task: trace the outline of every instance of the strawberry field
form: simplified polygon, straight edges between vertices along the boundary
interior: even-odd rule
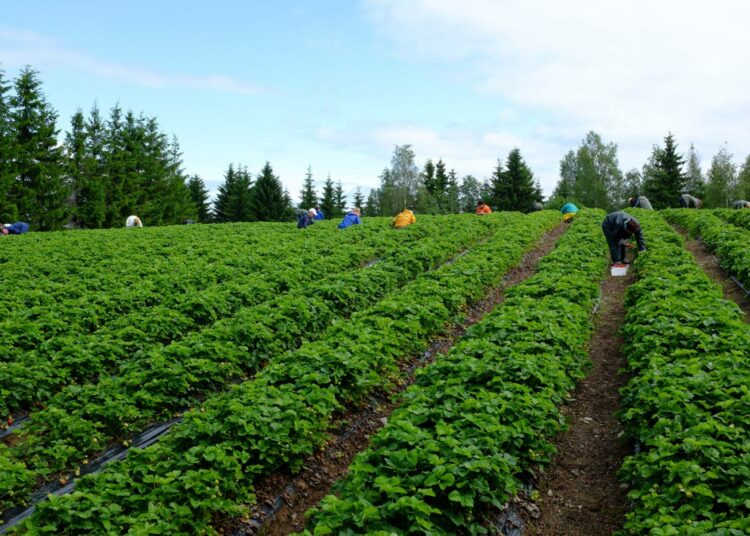
[[[592,365],[588,354],[598,326],[609,257],[601,229],[602,211],[586,210],[564,227],[556,211],[420,217],[417,223],[396,232],[385,218],[368,218],[364,224],[340,231],[333,222],[321,222],[301,231],[288,224],[232,224],[34,234],[0,242],[2,288],[0,344],[0,414],[6,423],[0,439],[0,506],[4,531],[21,534],[247,534],[250,513],[272,480],[289,479],[305,468],[337,432],[378,400],[393,398],[395,409],[352,462],[338,461],[347,474],[307,515],[304,530],[311,534],[479,534],[493,531],[492,518],[512,500],[538,501],[530,489],[555,459],[557,437],[572,425],[565,409]],[[750,531],[750,435],[748,389],[750,329],[740,309],[694,261],[677,229],[695,235],[736,285],[750,287],[749,223],[743,211],[635,211],[649,246],[631,266],[621,327],[627,384],[622,391],[618,415],[629,452],[617,474],[628,492],[627,518],[619,521],[623,534],[743,534]],[[495,290],[502,295],[482,315],[469,312]],[[523,263],[556,233],[537,265]],[[520,264],[529,272],[516,284],[509,284],[508,274]],[[448,339],[446,353],[435,355],[430,346],[438,338]]]

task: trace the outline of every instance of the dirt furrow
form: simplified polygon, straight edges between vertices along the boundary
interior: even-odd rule
[[[608,535],[622,526],[627,508],[627,488],[617,480],[616,473],[631,447],[622,440],[621,428],[614,414],[619,409],[619,389],[626,384],[627,378],[618,372],[626,361],[620,350],[623,341],[619,333],[625,314],[624,300],[625,290],[634,279],[633,270],[625,277],[607,277],[602,287],[602,299],[595,321],[595,332],[589,346],[589,356],[593,364],[592,370],[570,395],[568,405],[562,410],[570,424],[570,429],[555,440],[558,453],[552,464],[536,483],[538,498],[533,502],[520,501],[516,506],[524,521],[521,533],[525,536],[591,536]]]
[[[720,266],[718,260],[713,254],[709,252],[704,243],[692,239],[688,234],[678,227],[674,228],[685,238],[686,248],[693,256],[698,265],[702,268],[704,272],[722,287],[724,298],[738,304],[745,314],[745,320],[750,322],[750,298],[729,276]]]
[[[325,449],[311,456],[306,462],[301,472],[295,475],[285,472],[276,474],[259,485],[256,491],[258,502],[243,520],[217,520],[216,526],[224,533],[239,536],[259,535],[272,536],[286,535],[304,528],[304,512],[316,505],[321,499],[329,493],[334,482],[344,476],[355,455],[367,447],[370,436],[384,426],[395,407],[391,400],[393,393],[381,393],[367,408],[354,414],[344,416],[339,430],[333,434]],[[533,274],[538,261],[552,249],[560,235],[568,228],[562,224],[543,236],[537,247],[526,254],[518,267],[508,272],[500,286],[489,292],[486,298],[471,305],[467,312],[465,322],[434,342],[426,352],[409,363],[402,364],[407,378],[398,390],[403,390],[411,383],[413,370],[429,363],[439,354],[445,354],[465,331],[504,300],[504,289],[519,283]]]

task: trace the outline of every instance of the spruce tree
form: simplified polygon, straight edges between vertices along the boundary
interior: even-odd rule
[[[421,174],[422,183],[427,192],[431,195],[433,194],[436,188],[435,177],[435,166],[431,159],[428,159],[425,164],[423,172]]]
[[[274,175],[270,164],[268,161],[257,177],[255,184],[252,189],[251,203],[253,216],[255,220],[262,221],[287,221],[292,219],[291,208],[288,202],[288,197],[285,193],[279,178]]]
[[[106,130],[98,107],[94,106],[90,112],[84,126],[85,130],[84,143],[84,160],[82,169],[75,187],[75,194],[74,217],[78,225],[85,228],[101,228],[105,223],[107,211],[106,202],[106,195],[107,185],[105,144]]]
[[[210,214],[209,193],[203,180],[195,173],[188,181],[187,186],[190,198],[195,207],[197,221],[200,223],[208,223],[210,220]]]
[[[239,165],[236,170],[231,163],[225,174],[223,183],[219,186],[217,195],[213,205],[213,220],[219,223],[246,221],[253,221],[250,198],[251,192],[250,176],[246,169]]]
[[[678,205],[680,194],[684,192],[685,184],[685,178],[682,171],[684,161],[681,155],[677,154],[677,145],[671,132],[665,139],[665,145],[663,149],[659,148],[654,154],[655,158],[653,175],[648,178],[644,177],[644,193],[656,209],[669,207]]]
[[[467,175],[463,177],[459,190],[460,192],[460,211],[466,213],[472,213],[475,211],[478,201],[482,199],[481,183],[476,178],[471,175]]]
[[[330,219],[339,217],[341,215],[336,209],[335,186],[329,174],[323,188],[319,204],[320,209],[322,210],[326,218]]]
[[[300,194],[300,203],[299,208],[305,210],[312,208],[317,206],[317,194],[314,187],[313,176],[310,165],[308,167]]]
[[[365,204],[365,198],[361,191],[361,187],[358,186],[355,191],[353,205],[363,211]]]
[[[11,197],[16,203],[19,218],[26,220],[37,230],[60,229],[65,222],[68,214],[67,201],[69,192],[64,183],[62,150],[58,147],[56,123],[57,114],[46,101],[41,89],[41,83],[36,72],[28,67],[22,70],[15,82],[15,95],[10,98],[12,126],[15,134],[14,155],[15,164],[14,169],[17,179],[11,190]]]
[[[371,217],[380,215],[378,201],[380,196],[378,189],[371,189],[368,195],[364,208],[363,214],[366,216]]]
[[[13,150],[15,142],[13,132],[9,97],[8,93],[12,87],[5,79],[5,72],[0,69],[0,223],[12,222],[18,220],[18,209],[14,195],[15,174]]]
[[[344,193],[343,188],[341,181],[337,181],[336,186],[334,192],[334,201],[335,209],[338,214],[342,214],[346,210],[348,201]]]
[[[534,204],[538,199],[533,174],[524,161],[519,149],[515,148],[509,153],[504,170],[500,160],[492,179],[492,202],[498,210],[514,210],[526,213],[531,212]]]

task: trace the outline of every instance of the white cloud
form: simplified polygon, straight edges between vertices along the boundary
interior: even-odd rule
[[[62,43],[30,31],[0,29],[0,60],[3,66],[20,67],[28,64],[37,69],[66,69],[123,82],[134,85],[155,88],[186,88],[254,96],[267,92],[263,87],[220,74],[204,75],[192,75],[176,73],[166,73],[125,64],[105,61],[88,54],[67,47]]]
[[[654,143],[661,143],[668,132],[674,133],[685,151],[692,140],[703,155],[712,155],[726,139],[732,152],[741,159],[750,149],[746,144],[750,136],[750,35],[745,26],[750,14],[750,4],[742,0],[718,0],[710,3],[696,0],[630,0],[624,3],[605,0],[544,1],[502,0],[368,0],[367,12],[381,33],[397,45],[400,54],[412,58],[441,61],[470,79],[475,92],[492,96],[544,118],[536,133],[518,141],[521,150],[531,156],[539,148],[553,148],[563,140],[579,140],[591,129],[619,145],[622,168],[641,167]],[[545,174],[556,168],[564,151],[539,156]],[[499,134],[487,132],[487,142]],[[544,141],[535,139],[542,132]]]

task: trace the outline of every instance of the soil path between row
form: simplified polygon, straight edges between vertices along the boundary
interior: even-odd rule
[[[305,512],[319,503],[321,499],[330,493],[333,483],[344,476],[355,455],[368,447],[370,437],[386,424],[388,417],[397,406],[390,400],[394,393],[380,393],[366,409],[343,417],[344,425],[331,437],[326,447],[309,458],[300,473],[293,475],[286,472],[275,474],[257,486],[256,492],[258,503],[251,511],[249,521],[226,520],[216,524],[224,534],[239,536],[261,535],[268,536],[280,536],[303,530],[305,526]],[[509,271],[498,288],[492,289],[484,299],[471,305],[466,314],[466,321],[435,341],[423,355],[402,366],[408,377],[399,390],[405,389],[412,382],[412,369],[424,366],[434,359],[436,355],[445,354],[470,326],[476,323],[504,300],[504,290],[519,283],[533,274],[539,260],[553,249],[557,240],[569,227],[562,223],[545,234],[534,248],[524,256],[519,266]]]
[[[622,527],[627,509],[627,487],[617,480],[616,474],[624,458],[632,450],[622,437],[620,425],[614,414],[619,408],[619,389],[627,383],[627,377],[619,372],[626,362],[620,350],[623,342],[619,332],[625,316],[624,298],[626,289],[635,278],[632,268],[626,277],[613,277],[608,274],[602,286],[601,302],[595,320],[595,331],[589,345],[589,355],[594,367],[569,396],[569,404],[562,409],[571,428],[557,437],[555,442],[558,452],[551,465],[536,484],[540,497],[533,504],[523,501],[520,509],[524,522],[523,536],[591,536],[608,535]]]
[[[745,314],[745,320],[750,322],[750,298],[728,275],[721,267],[717,258],[713,254],[709,252],[704,243],[694,240],[683,230],[678,227],[674,227],[685,239],[686,248],[693,256],[698,265],[702,268],[704,272],[722,287],[724,298],[738,304]]]

